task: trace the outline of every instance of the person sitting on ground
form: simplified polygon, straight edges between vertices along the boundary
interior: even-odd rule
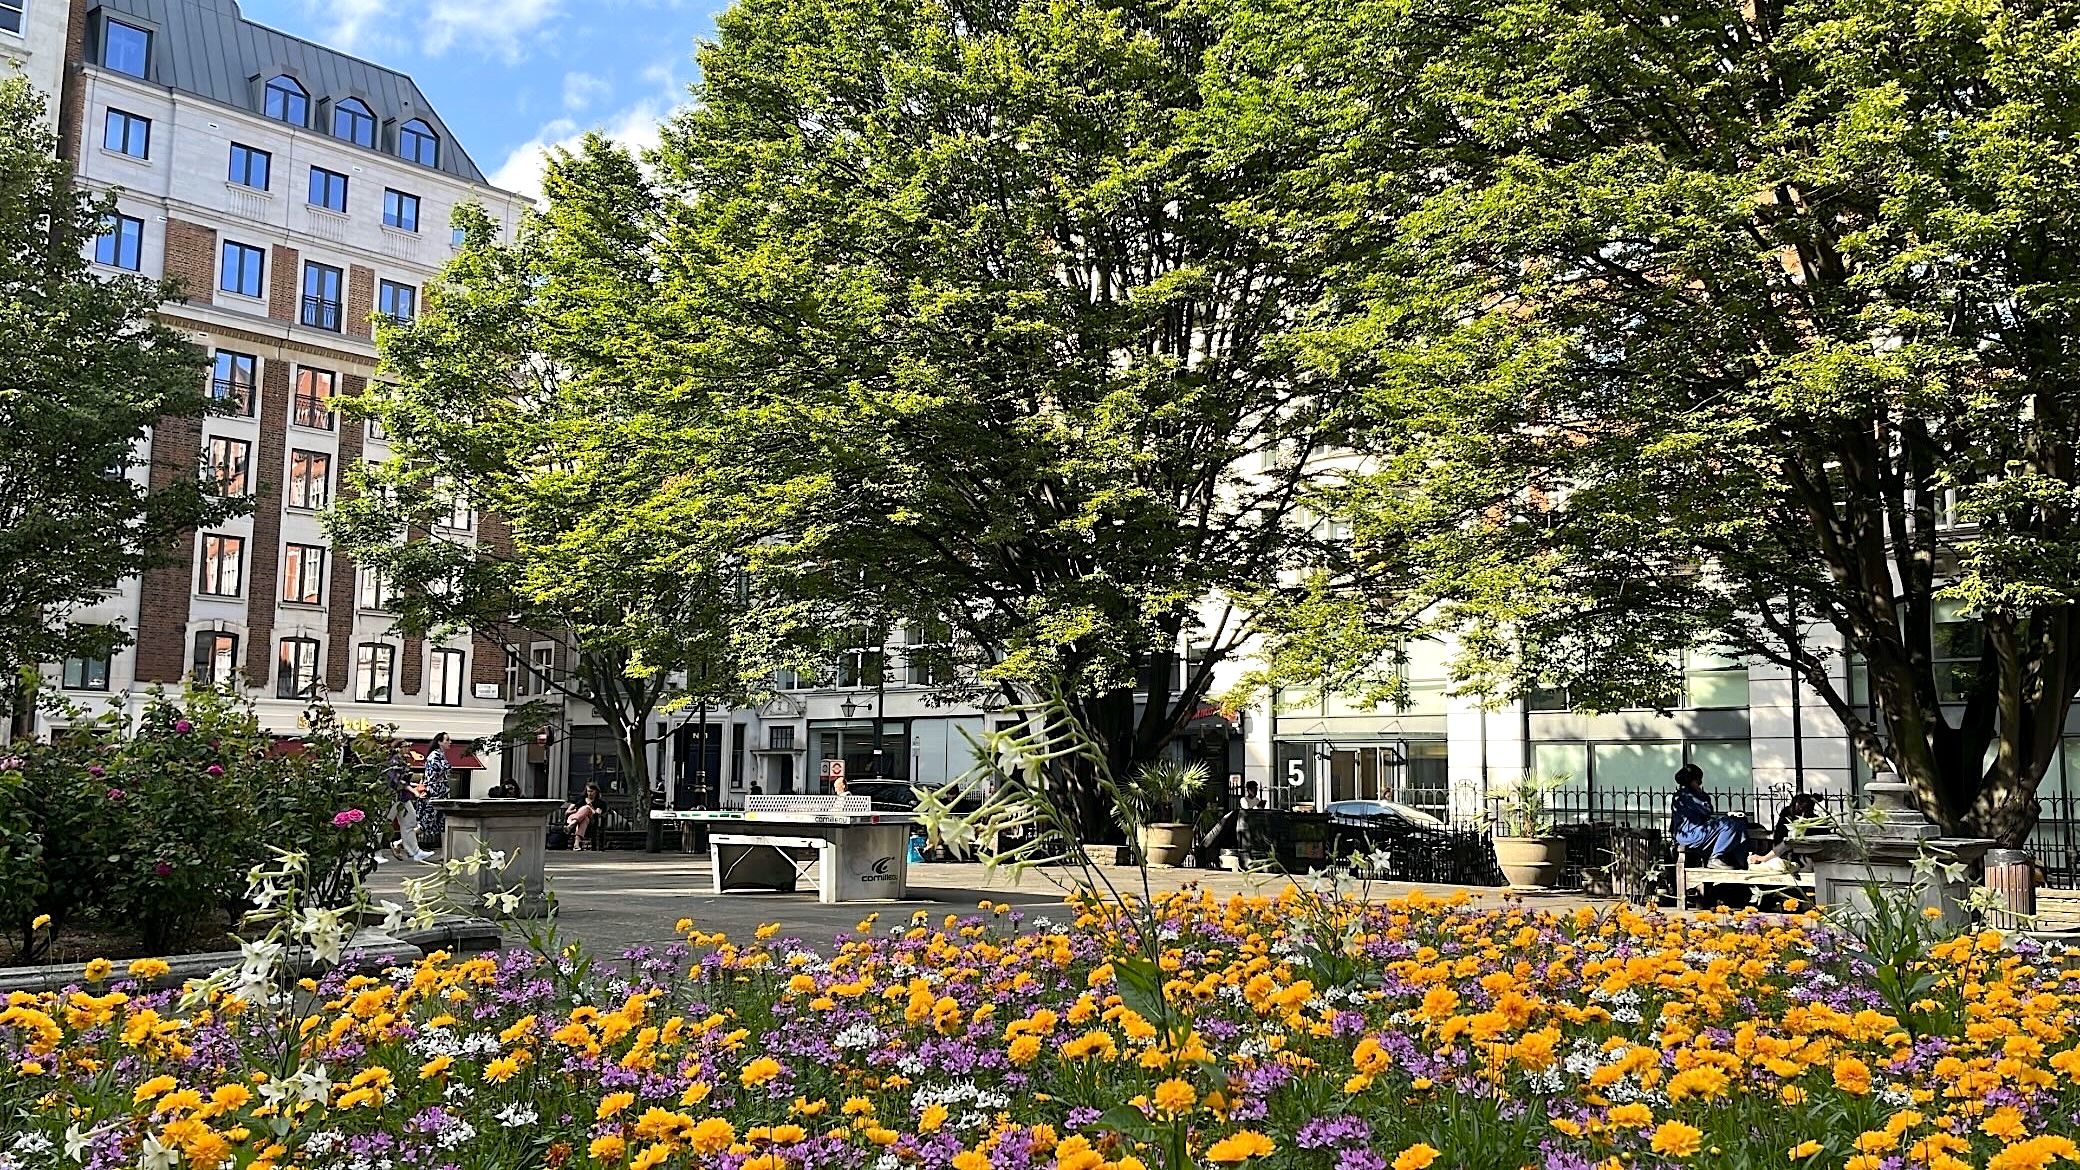
[[[1709,855],[1705,868],[1721,870],[1743,870],[1748,863],[1745,819],[1716,814],[1704,786],[1702,770],[1694,763],[1682,765],[1675,775],[1677,789],[1671,807],[1671,836],[1683,849],[1705,849]]]
[[[1798,793],[1781,811],[1774,825],[1769,850],[1750,867],[1754,870],[1764,872],[1795,872],[1798,867],[1793,857],[1790,843],[1795,835],[1803,835],[1800,824],[1820,819],[1818,798],[1811,793]]]

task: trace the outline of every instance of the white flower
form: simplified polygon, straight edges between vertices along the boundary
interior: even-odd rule
[[[181,1156],[178,1150],[164,1146],[156,1137],[146,1136],[139,1148],[138,1170],[173,1170],[178,1164]]]
[[[511,1103],[504,1107],[494,1118],[505,1128],[519,1128],[535,1124],[539,1118],[537,1111],[517,1103]]]
[[[241,956],[240,975],[256,977],[261,980],[271,979],[282,957],[286,952],[286,946],[266,939],[257,942],[241,940],[240,944]]]
[[[345,939],[345,927],[336,911],[315,907],[305,907],[295,927],[296,931],[307,939],[315,954],[324,961],[336,964],[340,959]]]
[[[45,1134],[30,1132],[18,1136],[12,1146],[14,1152],[29,1155],[49,1153],[54,1147],[55,1143]]]
[[[66,1130],[64,1137],[64,1147],[67,1157],[76,1162],[83,1162],[98,1131],[83,1131],[76,1122]]]
[[[386,899],[377,902],[375,907],[384,911],[385,916],[382,923],[382,930],[386,933],[394,933],[402,928],[406,918],[406,908],[400,904]]]

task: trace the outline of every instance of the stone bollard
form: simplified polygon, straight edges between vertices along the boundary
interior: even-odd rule
[[[467,884],[450,892],[455,896],[471,900],[474,912],[484,911],[484,895],[517,890],[521,900],[514,913],[521,917],[541,917],[547,910],[544,869],[548,817],[565,806],[562,801],[504,798],[471,800],[447,800],[432,802],[449,818],[444,839],[444,859],[462,860],[481,852],[497,851],[507,859],[502,869],[487,867],[472,878],[466,875],[461,880]]]

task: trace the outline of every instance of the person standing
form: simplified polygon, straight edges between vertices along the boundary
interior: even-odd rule
[[[1686,849],[1704,848],[1708,854],[1707,869],[1746,870],[1748,858],[1745,819],[1716,814],[1704,786],[1702,769],[1689,762],[1677,771],[1674,778],[1677,785],[1671,808],[1671,834],[1679,846]]]
[[[433,856],[420,848],[418,834],[421,821],[418,809],[421,787],[413,775],[405,745],[400,742],[392,745],[389,761],[382,775],[394,801],[391,816],[399,835],[390,845],[389,852],[397,860],[428,861]]]
[[[445,837],[445,813],[434,806],[432,802],[447,799],[451,792],[452,765],[446,750],[452,738],[445,732],[435,734],[429,746],[423,774],[423,780],[416,797],[415,805],[421,830]],[[426,851],[417,860],[431,860],[434,854]]]

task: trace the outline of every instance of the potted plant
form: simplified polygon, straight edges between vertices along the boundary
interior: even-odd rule
[[[1136,842],[1146,864],[1161,866],[1180,866],[1194,843],[1194,825],[1173,820],[1175,808],[1181,799],[1196,794],[1209,781],[1210,773],[1203,763],[1160,760],[1145,765],[1136,773],[1127,793],[1135,818]]]
[[[1527,774],[1498,794],[1493,820],[1496,831],[1494,841],[1498,863],[1513,889],[1551,889],[1558,881],[1568,856],[1566,839],[1552,834],[1553,823],[1547,795],[1566,782],[1566,777],[1540,777]]]

